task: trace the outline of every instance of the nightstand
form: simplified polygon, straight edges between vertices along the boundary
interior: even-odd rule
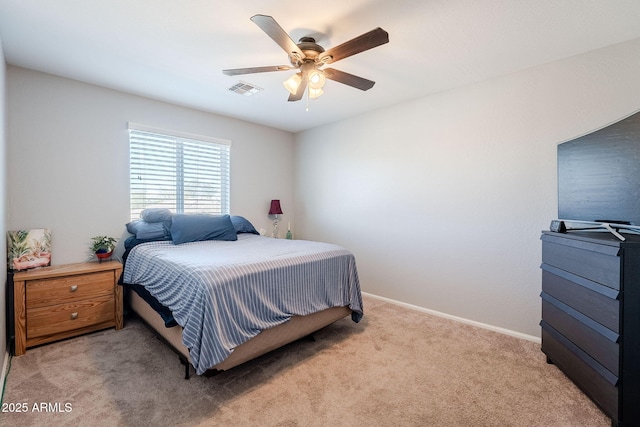
[[[13,273],[15,341],[15,356],[24,354],[27,348],[111,327],[118,329],[123,328],[123,296],[122,287],[117,284],[123,265],[115,260],[105,262],[88,262],[47,267]]]

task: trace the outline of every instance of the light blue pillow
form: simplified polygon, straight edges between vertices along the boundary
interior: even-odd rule
[[[137,240],[145,240],[158,239],[164,237],[169,233],[165,229],[165,223],[161,222],[147,222],[143,220],[136,220],[126,224],[126,227],[128,232],[135,235]]]
[[[258,235],[260,234],[248,220],[241,216],[231,216],[230,218],[233,225],[235,229],[237,234],[244,233],[250,233]]]
[[[191,242],[211,240],[218,240],[233,241],[237,240],[237,234],[229,215],[218,216],[203,214],[177,214],[172,216],[172,222],[170,231],[173,243],[176,244]]]
[[[172,212],[168,209],[164,208],[149,208],[142,211],[140,215],[143,220],[149,223],[153,223],[166,221],[170,221],[172,216]]]

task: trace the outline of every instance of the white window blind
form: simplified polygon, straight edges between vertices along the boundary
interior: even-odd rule
[[[230,210],[230,145],[229,141],[203,140],[193,136],[187,137],[176,134],[170,135],[165,131],[154,131],[138,126],[129,125],[130,157],[130,208],[132,220],[139,218],[141,211],[147,208],[167,208],[176,213],[193,213],[228,214]]]

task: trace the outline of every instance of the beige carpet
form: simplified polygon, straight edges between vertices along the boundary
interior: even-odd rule
[[[316,342],[300,341],[210,379],[194,375],[190,380],[183,380],[183,370],[176,356],[136,319],[129,319],[122,331],[108,330],[28,350],[26,355],[13,358],[7,380],[3,404],[27,403],[27,413],[0,413],[0,425],[41,426],[432,426],[610,426],[610,420],[555,367],[547,364],[537,344],[422,313],[370,298],[365,298],[365,319],[359,325],[346,318],[315,334]],[[33,412],[33,406],[41,403],[56,412]]]

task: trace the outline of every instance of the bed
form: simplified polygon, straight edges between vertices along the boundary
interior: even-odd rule
[[[361,295],[355,259],[352,253],[339,246],[325,243],[297,240],[275,239],[259,235],[248,221],[238,216],[171,215],[170,219],[156,222],[141,220],[126,228],[133,234],[125,241],[124,267],[121,282],[125,287],[130,308],[177,351],[186,365],[186,378],[191,364],[198,375],[229,369],[310,334],[338,320],[350,315],[353,321],[359,322],[363,315]],[[141,225],[148,229],[151,224],[163,233],[151,236],[139,232]]]

